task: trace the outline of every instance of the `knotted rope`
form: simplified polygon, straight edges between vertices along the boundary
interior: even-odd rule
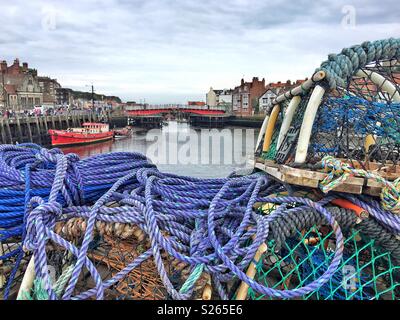
[[[331,156],[326,156],[321,161],[322,168],[328,173],[327,177],[320,183],[320,187],[323,192],[326,193],[338,186],[351,176],[360,177],[373,180],[379,183],[383,186],[380,197],[381,197],[382,205],[384,209],[397,214],[400,214],[400,178],[398,178],[393,182],[388,181],[378,174],[373,172],[361,169],[355,169],[349,164],[341,161]]]
[[[169,295],[175,299],[190,299],[195,284],[203,274],[209,274],[221,299],[228,299],[226,283],[235,278],[245,282],[254,290],[271,297],[282,298],[295,298],[316,290],[329,280],[341,263],[344,245],[343,237],[339,221],[344,225],[353,225],[354,219],[327,210],[329,197],[316,202],[306,198],[289,196],[281,197],[268,196],[273,193],[285,191],[284,187],[272,181],[265,174],[254,174],[242,177],[233,175],[228,178],[216,179],[203,179],[179,176],[160,172],[153,166],[149,166],[142,156],[130,161],[131,171],[117,180],[92,206],[81,205],[64,206],[63,190],[68,173],[68,159],[61,154],[54,153],[48,166],[52,168],[52,185],[47,197],[27,196],[24,247],[32,251],[34,256],[37,291],[40,296],[50,299],[86,299],[94,295],[98,299],[103,299],[105,290],[119,281],[152,256],[161,280]],[[313,282],[292,290],[277,290],[261,284],[246,275],[245,271],[261,244],[276,238],[281,243],[296,229],[313,221],[322,222],[332,228],[336,242],[334,254],[325,271]],[[118,224],[135,226],[146,235],[149,249],[130,262],[110,279],[103,279],[90,257],[89,251],[96,230],[101,233],[118,236],[134,235],[133,230],[122,228]],[[73,262],[58,281],[59,285],[53,284],[48,272],[47,244],[51,241],[52,245],[70,253]],[[164,261],[166,255],[188,266],[190,274],[180,289],[173,284],[165,268]],[[362,202],[368,212],[390,230],[400,230],[399,218],[374,205]],[[77,284],[84,267],[93,279],[94,287],[84,292],[77,292]],[[264,202],[281,205],[271,214],[266,216],[257,213],[254,209],[255,202]],[[60,230],[72,230],[83,235],[82,242],[68,241]],[[72,219],[86,220],[82,226],[75,224],[70,228],[61,228],[56,225]],[[292,225],[288,224],[283,237],[276,236],[277,230],[289,220],[294,220]],[[28,186],[34,175],[39,180],[36,169],[31,172],[27,170]],[[337,172],[340,168],[337,162],[326,160]],[[312,212],[310,221],[304,214],[294,214],[299,211]],[[106,203],[118,203],[118,207],[108,207]],[[102,223],[110,224],[113,228],[109,231]],[[398,249],[388,237],[391,248]],[[108,161],[113,161],[113,154],[108,154]]]
[[[141,168],[127,175],[116,182],[109,191],[104,194],[88,212],[83,212],[78,208],[71,207],[64,211],[70,217],[85,217],[87,222],[83,240],[79,248],[54,232],[54,222],[49,216],[61,220],[58,209],[41,203],[28,214],[28,221],[37,220],[36,225],[27,229],[26,246],[33,251],[35,258],[35,269],[37,278],[41,279],[50,300],[58,298],[50,281],[46,275],[47,259],[45,246],[48,240],[72,253],[77,258],[61,299],[73,299],[88,298],[95,293],[97,299],[102,299],[106,288],[117,282],[152,255],[159,274],[169,294],[175,299],[188,299],[197,280],[203,272],[210,274],[222,298],[228,297],[223,283],[236,276],[250,285],[253,289],[273,297],[291,298],[313,291],[327,281],[339,265],[343,249],[343,238],[339,226],[331,214],[319,204],[307,199],[292,197],[270,198],[265,196],[277,188],[262,174],[222,179],[198,179],[165,174],[151,168]],[[266,201],[274,203],[297,203],[313,208],[326,218],[327,224],[331,225],[336,237],[336,252],[330,265],[320,278],[304,287],[291,290],[278,290],[266,287],[249,278],[243,271],[251,261],[258,248],[268,237],[268,226],[277,217],[254,215],[253,206],[256,201]],[[103,282],[93,263],[88,257],[89,244],[92,239],[97,220],[111,222],[129,223],[138,225],[149,237],[151,248],[133,261],[111,279]],[[191,266],[192,272],[180,290],[176,290],[167,275],[162,258],[161,250],[167,252],[170,256]],[[88,269],[95,283],[94,288],[72,298],[81,271],[84,266]],[[129,193],[119,191],[121,186],[133,179],[139,182]],[[109,213],[103,206],[106,202],[119,200],[122,207],[110,208]],[[250,239],[255,239],[246,245]],[[61,162],[56,165],[61,167]]]
[[[91,204],[95,201],[119,179],[131,170],[140,167],[154,167],[145,156],[138,153],[123,152],[119,153],[99,155],[82,160],[75,154],[64,155],[60,149],[46,149],[34,144],[22,144],[18,145],[0,145],[0,242],[7,242],[10,238],[14,241],[20,239],[24,241],[26,232],[34,229],[41,233],[39,225],[35,219],[39,218],[45,225],[54,225],[57,215],[61,213],[61,207],[78,205]],[[10,287],[24,254],[21,245],[15,249],[0,256],[0,260],[5,260],[13,257],[17,258],[15,266],[9,278],[5,293],[7,299]],[[26,241],[26,248],[33,248],[36,244]],[[30,218],[26,219],[28,211],[30,211]]]

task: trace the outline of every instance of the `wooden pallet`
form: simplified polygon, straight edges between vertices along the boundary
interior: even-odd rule
[[[254,167],[267,173],[280,181],[295,185],[315,188],[319,188],[320,182],[328,175],[321,171],[315,171],[304,169],[293,168],[286,165],[280,165],[268,160],[258,158],[254,163]],[[373,180],[356,177],[349,177],[347,180],[333,189],[335,191],[356,194],[366,194],[374,196],[379,196],[381,192],[382,188],[381,184]],[[394,167],[389,170],[383,171],[376,171],[386,179],[393,180],[398,177],[400,177],[400,168],[392,166]],[[371,168],[375,168],[376,166],[372,165]]]

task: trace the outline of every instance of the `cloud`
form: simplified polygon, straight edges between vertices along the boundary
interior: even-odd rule
[[[236,86],[243,75],[248,79],[254,76],[265,77],[267,82],[308,77],[329,53],[339,51],[344,47],[370,40],[400,36],[400,17],[397,0],[367,1],[314,1],[310,0],[290,1],[273,0],[265,1],[257,0],[202,1],[180,0],[119,0],[61,1],[39,0],[27,2],[20,0],[10,1],[0,0],[2,28],[0,35],[1,56],[10,61],[17,57],[38,69],[39,73],[57,78],[63,86],[82,89],[93,82],[97,91],[121,96],[124,100],[145,100],[154,103],[170,103],[205,98],[205,93],[210,86],[223,88]],[[346,6],[353,6],[355,10],[355,26],[351,29],[342,23],[345,14],[342,10]]]

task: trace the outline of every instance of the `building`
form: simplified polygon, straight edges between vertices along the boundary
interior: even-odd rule
[[[268,87],[262,96],[260,97],[259,102],[259,108],[260,112],[262,112],[266,113],[272,106],[272,101],[279,95],[273,89]]]
[[[266,87],[265,91],[261,96],[259,99],[259,111],[265,113],[267,113],[272,107],[272,103],[275,98],[287,91],[295,87],[300,85],[307,80],[307,78],[304,80],[297,80],[292,83],[289,79],[285,82],[281,82],[281,81],[274,83],[269,83]]]
[[[188,106],[191,107],[195,106],[197,107],[201,106],[201,107],[206,105],[206,103],[202,101],[188,101]]]
[[[42,105],[43,101],[43,93],[37,78],[37,70],[28,68],[28,63],[23,63],[21,67],[19,60],[15,59],[12,65],[8,66],[7,62],[3,60],[0,64],[1,79],[0,84],[0,104],[3,110],[10,109],[17,111],[26,109],[30,109],[37,105]]]
[[[217,106],[217,92],[220,90],[214,90],[211,86],[210,89],[206,95],[206,103],[209,107],[213,107]]]
[[[145,110],[147,108],[148,104],[140,103],[135,102],[137,101],[127,101],[124,105],[124,110],[126,111],[141,110]]]
[[[56,79],[52,79],[48,77],[42,77],[38,76],[37,79],[40,87],[41,87],[43,95],[43,105],[54,107],[57,103],[57,89],[61,89],[61,86],[57,81]]]
[[[226,111],[230,111],[232,106],[232,89],[230,89],[214,90],[211,86],[209,91],[206,95],[206,104],[210,107],[224,107]]]
[[[241,79],[241,84],[233,89],[232,94],[232,109],[235,114],[240,115],[253,115],[254,113],[258,113],[259,105],[259,99],[261,95],[265,92],[265,81],[264,77],[261,81],[257,77],[253,77],[252,82],[245,82],[244,79]]]
[[[59,87],[55,88],[55,96],[56,96],[55,100],[56,105],[67,106],[71,106],[69,105],[73,104],[73,99],[72,90],[68,88],[64,88]]]
[[[217,97],[217,106],[220,107],[224,107],[225,111],[230,112],[232,111],[232,94],[233,90],[231,89],[224,89],[222,90],[218,90],[220,91]]]
[[[272,101],[280,94],[288,90],[292,87],[292,82],[289,80],[285,81],[287,82],[283,82],[279,81],[275,83],[269,83],[266,87],[265,91],[261,96],[259,100],[259,111],[264,113],[272,107]]]

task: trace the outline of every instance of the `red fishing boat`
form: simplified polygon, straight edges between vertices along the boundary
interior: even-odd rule
[[[52,146],[80,145],[85,144],[94,143],[113,139],[114,133],[109,130],[109,125],[102,123],[83,123],[82,128],[69,128],[66,130],[49,130]]]

